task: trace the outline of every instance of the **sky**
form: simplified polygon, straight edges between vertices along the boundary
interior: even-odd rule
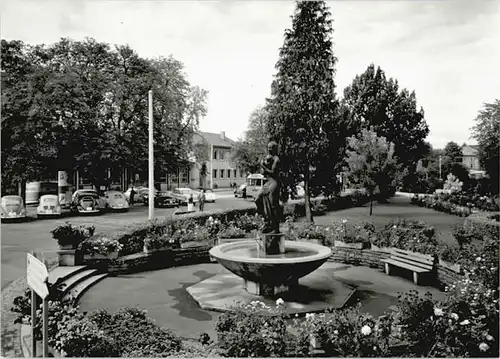
[[[189,82],[208,90],[207,116],[200,121],[200,130],[217,133],[224,131],[229,138],[239,139],[245,131],[250,113],[268,98],[285,29],[290,28],[295,5],[294,1],[251,1],[247,0],[193,1],[47,0],[0,0],[1,23],[0,28],[2,39],[23,41],[30,44],[51,44],[64,37],[80,40],[89,37],[112,44],[128,44],[143,57],[172,56],[183,63]],[[415,91],[419,107],[423,107],[430,132],[427,140],[436,148],[443,148],[448,141],[475,143],[470,138],[470,129],[478,112],[484,103],[500,97],[498,66],[500,62],[500,0],[345,1],[327,1],[334,21],[334,52],[338,59],[335,80],[339,97],[357,74],[364,72],[370,63],[380,66],[388,77],[397,78],[401,87]]]

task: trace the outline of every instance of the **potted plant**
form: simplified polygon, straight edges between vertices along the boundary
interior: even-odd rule
[[[67,222],[65,224],[58,227],[51,231],[52,236],[58,243],[60,248],[65,250],[70,249],[76,249],[80,243],[94,235],[95,230],[95,226],[74,226]]]
[[[51,231],[53,238],[59,243],[60,250],[57,252],[60,266],[73,266],[78,264],[80,256],[77,249],[80,244],[87,239],[93,236],[95,231],[95,226],[72,226],[68,221],[65,224],[58,227]]]
[[[116,259],[118,256],[118,254],[122,247],[118,240],[109,237],[104,235],[99,236],[95,236],[86,240],[80,244],[80,248],[83,254],[83,259]]]

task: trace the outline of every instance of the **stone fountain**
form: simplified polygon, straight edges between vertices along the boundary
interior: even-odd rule
[[[218,245],[210,249],[210,256],[232,273],[220,274],[187,288],[188,292],[202,308],[216,310],[230,310],[229,306],[237,302],[248,302],[256,300],[272,301],[278,297],[284,298],[288,304],[287,309],[288,314],[318,311],[322,311],[328,308],[338,308],[344,305],[354,292],[354,288],[333,278],[332,270],[317,271],[331,256],[331,248],[307,242],[293,241],[286,241],[284,234],[279,232],[279,186],[278,178],[279,170],[279,160],[276,143],[271,142],[268,147],[270,153],[262,162],[263,171],[268,180],[256,200],[257,210],[265,219],[265,224],[259,237],[253,240],[244,240]]]

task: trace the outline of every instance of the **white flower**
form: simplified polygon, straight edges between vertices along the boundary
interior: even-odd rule
[[[280,298],[276,300],[276,305],[279,306],[284,304],[284,300],[281,298]]]
[[[483,342],[479,344],[479,349],[482,351],[487,351],[489,349],[489,345]]]
[[[455,313],[451,313],[450,317],[455,320],[458,320],[459,318],[459,316]]]
[[[481,257],[477,257],[476,260],[478,262],[482,260],[482,258]]]
[[[338,335],[338,330],[334,330],[333,334],[334,333],[336,335]]]
[[[366,325],[361,328],[361,333],[366,336],[370,334],[371,334],[372,330],[371,330],[370,326]]]
[[[466,325],[470,324],[470,321],[467,319],[463,320],[461,323],[460,321],[460,325]]]
[[[347,221],[346,219],[342,219],[342,223],[344,224],[348,222]]]
[[[491,341],[494,339],[491,335],[488,334],[486,337],[486,340]]]
[[[442,316],[444,314],[443,310],[437,307],[434,307],[434,315],[437,316]]]
[[[310,320],[314,319],[314,313],[307,313],[305,317],[307,319],[312,319]]]

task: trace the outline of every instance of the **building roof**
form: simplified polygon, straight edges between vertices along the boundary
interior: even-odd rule
[[[220,133],[221,134],[216,133],[202,132],[198,132],[194,134],[194,144],[198,144],[203,142],[204,139],[209,145],[231,148],[235,145],[235,141],[225,136],[224,132]],[[224,133],[224,139],[221,137]]]

